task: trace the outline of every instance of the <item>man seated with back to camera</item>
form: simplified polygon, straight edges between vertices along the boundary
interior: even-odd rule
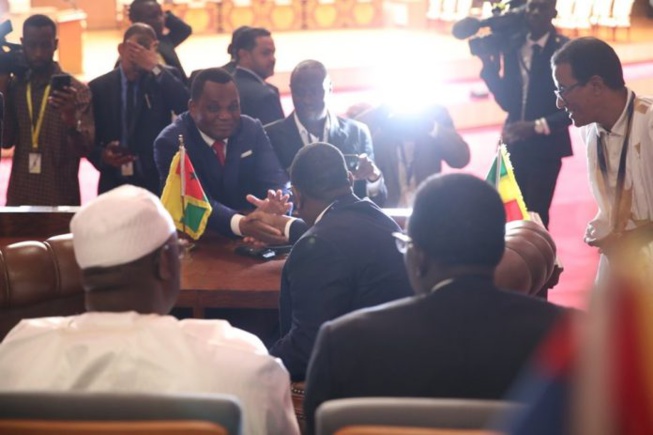
[[[465,167],[469,163],[470,153],[469,146],[455,128],[451,116],[445,107],[434,104],[421,108],[413,108],[407,111],[396,111],[389,105],[383,104],[356,115],[355,119],[367,125],[371,131],[375,161],[383,175],[385,185],[387,189],[387,199],[383,205],[387,207],[409,207],[418,185],[429,176],[441,172],[443,161],[451,167],[458,169]]]
[[[298,434],[298,427],[291,403],[288,374],[279,361],[269,356],[263,344],[255,335],[232,327],[226,320],[176,319],[168,314],[176,302],[180,289],[180,255],[176,231],[172,219],[157,197],[144,189],[130,185],[124,185],[99,196],[81,208],[72,219],[71,228],[75,258],[81,270],[81,281],[85,291],[86,313],[74,316],[22,320],[6,337],[0,346],[0,391],[22,391],[26,390],[155,393],[220,393],[235,395],[243,408],[243,434]]]
[[[310,434],[313,428],[315,411],[320,404],[330,399],[373,396],[501,399],[541,341],[564,310],[545,301],[495,287],[493,281],[495,269],[503,256],[505,245],[505,212],[502,201],[495,189],[483,180],[466,174],[434,175],[419,186],[406,233],[396,233],[397,249],[404,253],[404,262],[415,296],[358,311],[326,323],[321,327],[308,369],[304,407]]]
[[[270,349],[270,353],[281,358],[294,381],[304,380],[308,362],[317,332],[322,323],[359,308],[373,306],[409,295],[410,288],[400,255],[397,251],[391,234],[399,229],[398,225],[370,200],[357,198],[352,189],[353,176],[347,169],[343,154],[331,144],[317,143],[300,148],[290,169],[294,207],[301,220],[295,220],[292,226],[302,223],[309,228],[295,244],[283,268],[280,295],[280,317],[281,337]],[[282,229],[294,219],[287,216],[271,216],[277,219],[277,227]]]
[[[187,153],[193,165],[196,174],[213,209],[208,221],[208,228],[228,237],[251,235],[250,228],[256,221],[244,218],[240,212],[249,211],[254,208],[246,199],[249,193],[264,199],[270,190],[278,191],[281,196],[288,188],[288,177],[280,165],[260,122],[246,115],[241,115],[238,91],[232,76],[221,68],[209,68],[199,72],[193,83],[188,111],[182,114],[159,134],[154,146],[155,160],[159,172],[161,185],[165,184],[173,157],[179,148],[179,136],[183,137]]]

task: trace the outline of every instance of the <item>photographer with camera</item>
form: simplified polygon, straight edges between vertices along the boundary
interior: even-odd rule
[[[6,97],[5,127],[2,139],[3,148],[14,148],[13,162],[7,192],[7,206],[28,205],[44,205],[51,206],[80,204],[80,193],[78,175],[80,159],[91,150],[94,133],[93,118],[91,106],[91,95],[88,87],[69,75],[64,74],[53,58],[58,42],[55,22],[45,15],[32,15],[24,22],[21,40],[26,68],[20,68],[21,62],[0,62],[0,91]]]
[[[508,115],[502,133],[502,139],[507,144],[516,177],[528,209],[539,214],[546,227],[549,223],[549,211],[563,157],[573,155],[568,128],[570,120],[565,113],[557,108],[550,63],[551,55],[569,39],[557,33],[552,21],[557,14],[554,0],[529,0],[524,10],[525,29],[517,28],[510,39],[517,42],[498,47],[498,51],[482,50],[473,53],[480,57],[483,63],[481,75],[498,104]]]

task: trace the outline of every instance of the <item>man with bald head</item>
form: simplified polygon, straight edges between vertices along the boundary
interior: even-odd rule
[[[130,185],[125,185],[99,196],[76,212],[71,222],[75,258],[80,268],[87,312],[81,315],[22,320],[7,336],[0,346],[0,390],[9,391],[39,390],[51,391],[126,392],[154,393],[167,392],[234,394],[242,405],[244,421],[243,433],[296,434],[298,430],[290,399],[288,373],[278,361],[270,357],[260,340],[253,335],[232,327],[227,321],[189,319],[180,321],[167,314],[175,304],[180,288],[180,258],[176,231],[172,219],[157,197],[144,189]]]
[[[297,152],[304,146],[317,142],[325,142],[333,145],[346,155],[355,181],[354,191],[360,198],[368,196],[379,205],[383,205],[386,195],[386,191],[381,172],[375,164],[370,131],[364,124],[337,116],[328,109],[328,100],[332,90],[332,82],[324,65],[316,60],[305,60],[298,64],[291,73],[290,84],[294,112],[284,119],[268,124],[265,128],[274,149],[283,167],[288,170]]]

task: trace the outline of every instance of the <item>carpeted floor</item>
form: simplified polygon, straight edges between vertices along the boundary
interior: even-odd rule
[[[595,271],[598,257],[594,250],[583,244],[582,237],[585,225],[595,212],[587,182],[583,145],[572,129],[575,155],[564,160],[557,191],[553,203],[551,215],[551,233],[558,247],[559,256],[565,268],[558,285],[549,294],[550,301],[583,309],[586,305],[586,297],[590,288]],[[493,159],[499,131],[499,127],[470,130],[462,132],[470,146],[472,159],[465,171],[484,177]],[[98,173],[88,161],[83,160],[80,169],[80,179],[83,204],[96,196]],[[5,158],[0,161],[0,205],[4,205],[7,182],[11,168],[11,159]]]

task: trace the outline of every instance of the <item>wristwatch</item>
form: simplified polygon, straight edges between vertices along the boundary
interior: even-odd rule
[[[541,134],[539,135],[545,134],[546,130],[543,122],[541,118],[540,119],[536,119],[534,122],[534,130],[536,134]]]
[[[159,65],[155,65],[153,69],[152,68],[152,73],[153,73],[155,77],[157,77],[162,73],[162,69]]]

